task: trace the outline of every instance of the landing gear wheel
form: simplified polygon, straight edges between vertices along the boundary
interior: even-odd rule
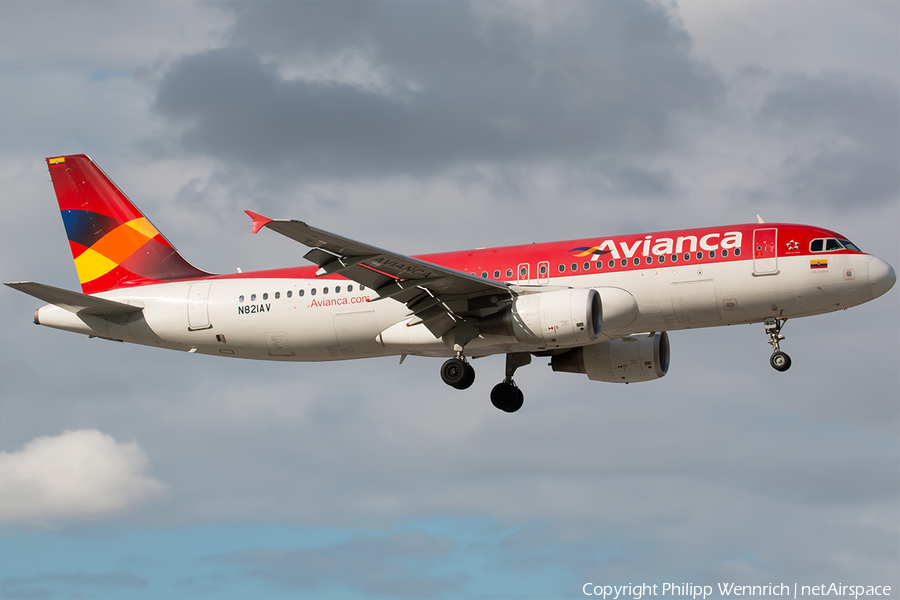
[[[473,367],[462,360],[458,358],[450,358],[442,365],[441,372],[442,380],[448,385],[457,389],[465,389],[471,386],[475,378],[475,372]]]
[[[771,355],[770,362],[771,366],[778,371],[783,372],[789,369],[791,365],[791,359],[788,354],[781,351],[776,351]]]
[[[787,319],[778,319],[774,317],[765,318],[765,329],[769,339],[769,343],[773,349],[773,353],[770,358],[770,363],[773,368],[780,372],[787,371],[791,365],[791,359],[787,354],[780,350],[780,342],[786,338],[780,333]]]
[[[469,388],[474,383],[475,379],[475,371],[473,367],[469,364],[465,364],[465,373],[462,381],[458,384],[454,386],[458,389],[463,390]]]
[[[498,409],[508,413],[514,413],[522,407],[524,400],[524,396],[522,392],[518,387],[511,383],[501,382],[494,387],[491,392],[491,402]]]

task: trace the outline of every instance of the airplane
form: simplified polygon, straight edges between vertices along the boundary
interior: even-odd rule
[[[11,282],[5,284],[50,304],[36,309],[33,323],[99,338],[224,357],[284,361],[326,361],[373,357],[415,355],[447,358],[440,371],[443,382],[459,390],[472,386],[476,373],[468,359],[505,353],[505,375],[489,394],[494,407],[511,414],[521,408],[525,398],[512,376],[535,357],[548,357],[553,371],[585,374],[590,380],[620,383],[648,381],[666,376],[671,358],[667,331],[761,322],[772,349],[770,365],[780,372],[791,368],[791,359],[780,347],[786,320],[841,310],[873,300],[893,288],[897,275],[889,263],[865,253],[841,234],[814,226],[767,222],[637,234],[407,256],[318,229],[298,220],[271,219],[248,210],[253,234],[268,228],[311,249],[303,257],[314,265],[227,274],[212,274],[192,266],[87,155],[79,154],[46,158],[83,293],[32,282]]]

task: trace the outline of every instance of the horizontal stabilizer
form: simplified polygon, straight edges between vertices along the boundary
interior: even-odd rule
[[[10,287],[74,313],[101,316],[123,315],[142,311],[142,308],[106,299],[33,282],[11,282],[4,284]]]

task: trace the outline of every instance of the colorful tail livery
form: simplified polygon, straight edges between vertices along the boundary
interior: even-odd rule
[[[444,383],[459,390],[474,384],[475,371],[469,359],[505,354],[504,378],[489,393],[493,405],[509,413],[521,409],[524,395],[512,379],[517,369],[531,363],[534,356],[548,359],[553,371],[585,374],[593,381],[632,383],[662,378],[669,370],[671,349],[667,331],[753,323],[761,324],[772,350],[769,362],[777,371],[787,371],[792,361],[781,349],[782,329],[788,319],[823,314],[865,303],[890,291],[897,278],[887,262],[866,253],[837,232],[813,226],[764,222],[459,251],[411,257],[312,227],[301,221],[269,218],[250,211],[252,234],[266,228],[311,248],[303,257],[314,265],[212,276],[191,266],[87,156],[77,155],[47,159],[84,294],[27,281],[6,284],[50,304],[35,311],[34,323],[99,338],[217,356],[277,361],[324,361],[409,354],[446,358],[439,372]]]
[[[87,155],[70,155],[46,159],[49,169],[83,293],[90,294],[115,289],[176,280],[205,277],[209,274],[194,267],[186,261],[92,160]]]

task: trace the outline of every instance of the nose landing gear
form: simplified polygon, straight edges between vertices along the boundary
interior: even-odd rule
[[[781,330],[787,320],[770,317],[765,320],[765,329],[769,339],[768,343],[773,347],[773,353],[770,359],[770,363],[773,368],[781,372],[787,371],[791,365],[791,359],[788,354],[780,350],[780,341],[785,339],[785,336],[781,335]]]

